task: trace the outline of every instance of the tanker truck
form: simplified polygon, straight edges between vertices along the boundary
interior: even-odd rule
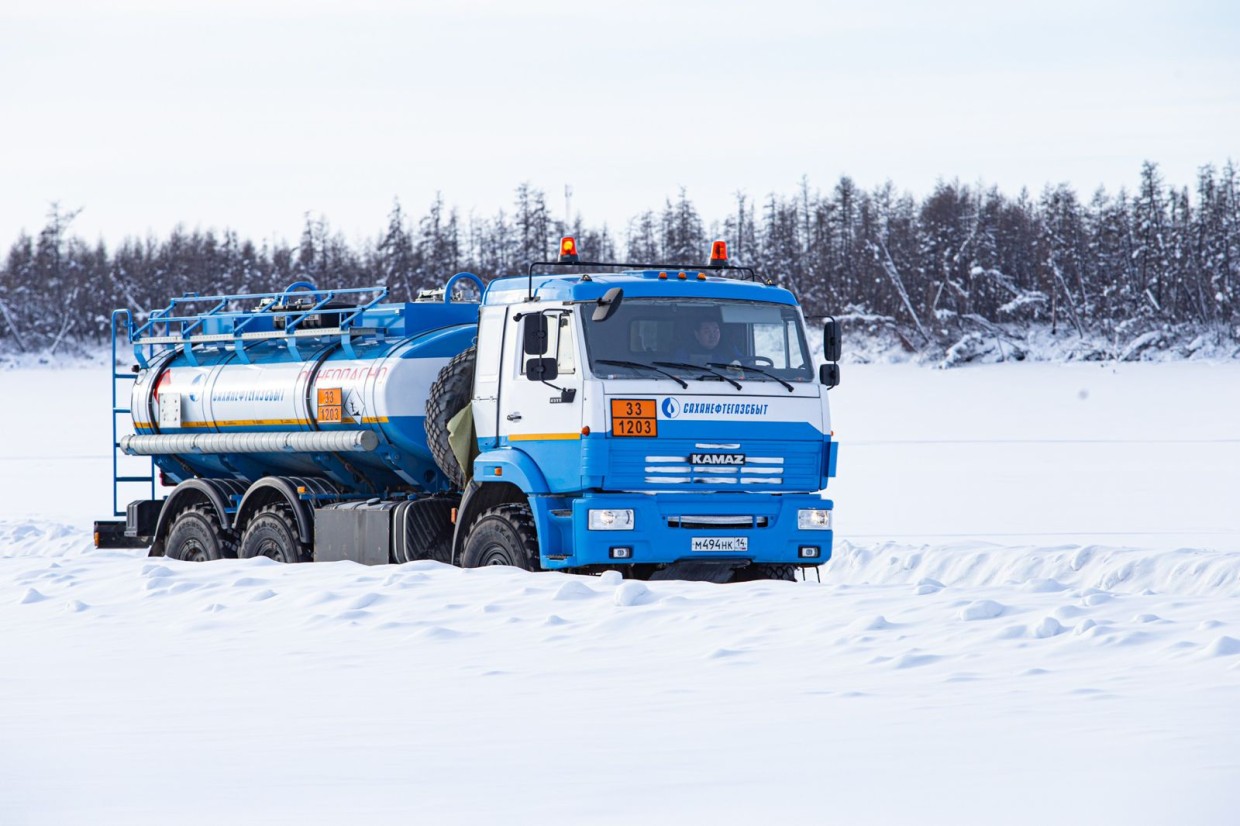
[[[817,370],[795,295],[727,259],[726,243],[715,241],[707,267],[581,261],[573,238],[563,238],[557,260],[531,264],[526,273],[488,281],[464,272],[407,302],[393,302],[386,288],[323,289],[302,281],[279,293],[180,297],[154,311],[117,310],[113,315],[113,518],[95,523],[95,546],[149,548],[149,555],[195,561],[263,556],[283,562],[348,560],[371,565],[430,559],[466,567],[508,565],[529,570],[620,571],[629,577],[710,580],[793,579],[831,559],[833,503],[822,495],[837,466],[826,392],[839,383],[840,333],[833,319],[822,326],[825,362]],[[117,371],[117,347],[126,340],[134,352],[132,372]],[[122,492],[136,486],[145,494],[121,507]]]

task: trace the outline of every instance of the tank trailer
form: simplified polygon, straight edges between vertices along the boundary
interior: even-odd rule
[[[374,565],[428,559],[464,566],[508,565],[530,570],[621,571],[628,577],[712,580],[787,579],[831,559],[833,503],[821,495],[836,470],[838,448],[831,431],[827,391],[839,383],[840,333],[832,318],[823,325],[825,363],[816,369],[797,298],[746,267],[729,266],[725,243],[714,242],[708,267],[580,261],[573,238],[562,239],[558,261],[532,263],[527,273],[489,281],[465,272],[407,302],[391,302],[387,288],[321,289],[302,281],[279,293],[209,296],[185,295],[148,314],[119,309],[112,316],[113,366],[119,340],[133,345],[133,372],[113,372],[113,518],[95,523],[96,547],[148,547],[150,555],[186,560],[265,556],[283,562],[344,560]],[[151,457],[138,475],[121,473],[128,457]],[[121,507],[121,492],[137,485],[150,493]]]

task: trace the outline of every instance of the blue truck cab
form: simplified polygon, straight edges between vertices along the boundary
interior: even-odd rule
[[[541,569],[622,567],[654,574],[715,568],[724,575],[787,578],[796,567],[822,565],[832,555],[832,502],[821,495],[835,471],[838,452],[831,430],[827,391],[839,381],[837,364],[816,368],[801,309],[792,292],[722,266],[717,256],[711,268],[644,268],[613,272],[537,272],[490,281],[480,306],[472,411],[477,450],[462,510],[467,525],[487,506],[512,502],[529,507]],[[458,524],[458,553],[470,564],[489,564],[485,551]],[[828,321],[826,354],[838,360],[838,331]]]

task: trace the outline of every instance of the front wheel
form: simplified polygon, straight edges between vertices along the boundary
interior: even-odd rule
[[[472,526],[465,544],[461,565],[466,568],[500,565],[510,566],[532,571],[539,569],[539,558],[536,529],[529,506],[522,504],[509,504],[499,506],[486,511]]]

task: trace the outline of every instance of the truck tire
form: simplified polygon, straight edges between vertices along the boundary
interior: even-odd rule
[[[539,570],[539,554],[535,524],[529,506],[522,504],[505,504],[485,511],[471,527],[465,543],[461,566],[467,568],[500,565],[507,565],[531,571]]]
[[[229,533],[222,530],[214,509],[207,505],[193,505],[177,514],[165,542],[165,557],[186,561],[207,561],[238,556],[236,542]]]
[[[294,563],[310,561],[310,552],[301,542],[292,513],[285,503],[273,503],[261,508],[248,523],[241,539],[239,554],[241,558],[267,557],[279,562]]]
[[[449,444],[448,422],[471,402],[476,360],[476,347],[471,347],[455,357],[442,369],[431,387],[427,403],[427,412],[425,423],[428,445],[439,468],[452,482],[457,489],[463,489],[468,479],[468,471],[460,466]]]

